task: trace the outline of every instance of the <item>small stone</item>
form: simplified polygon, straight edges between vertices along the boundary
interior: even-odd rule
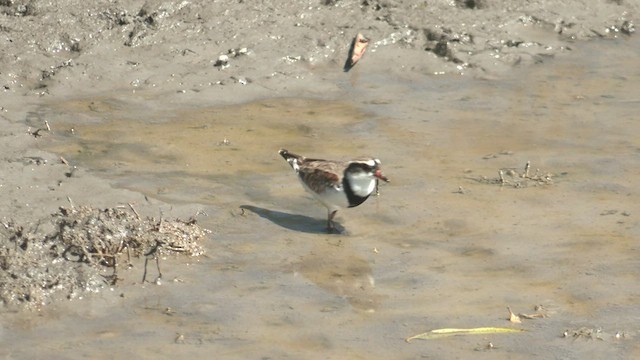
[[[215,67],[219,67],[220,69],[221,70],[226,68],[229,67],[229,62],[228,64],[229,58],[227,55],[220,55],[217,60],[214,64]]]

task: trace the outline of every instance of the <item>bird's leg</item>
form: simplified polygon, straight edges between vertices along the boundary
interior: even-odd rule
[[[333,219],[335,215],[337,212],[337,210],[332,211],[330,210],[329,209],[328,216],[327,229],[328,233],[332,233],[335,229],[333,222]]]

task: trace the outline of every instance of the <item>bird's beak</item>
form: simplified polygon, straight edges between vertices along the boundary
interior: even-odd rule
[[[386,182],[389,182],[388,178],[382,174],[382,171],[378,169],[378,170],[375,171],[374,176],[377,178]]]

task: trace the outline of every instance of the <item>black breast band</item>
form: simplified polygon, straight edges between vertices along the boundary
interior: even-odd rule
[[[355,207],[363,203],[369,196],[369,195],[362,197],[355,194],[352,189],[347,176],[343,176],[343,187],[344,191],[347,196],[349,204],[349,207]]]

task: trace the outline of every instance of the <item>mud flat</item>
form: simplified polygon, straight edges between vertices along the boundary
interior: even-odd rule
[[[639,46],[634,27],[639,9],[635,2],[463,1],[339,1],[241,2],[144,2],[8,1],[1,3],[0,81],[4,87],[1,109],[0,218],[2,222],[3,270],[7,276],[9,251],[27,251],[65,224],[87,222],[86,235],[114,233],[112,219],[128,220],[152,239],[172,219],[185,226],[197,223],[198,257],[160,256],[162,282],[141,282],[150,248],[119,269],[115,286],[111,267],[81,280],[88,287],[6,301],[0,315],[0,356],[21,358],[40,357],[211,356],[230,358],[465,358],[472,357],[529,358],[638,357],[637,261],[640,210],[634,170],[639,168],[638,123]],[[336,158],[363,155],[379,156],[392,182],[361,207],[338,213],[344,235],[323,234],[324,210],[307,197],[276,152],[282,146],[308,155]],[[521,333],[472,335],[406,342],[406,338],[434,328],[504,327],[527,330]],[[51,279],[51,274],[69,275],[81,265],[61,259],[28,267],[22,279]],[[350,41],[359,31],[371,40],[363,59],[346,74],[342,69]],[[507,307],[521,315],[521,323],[510,322]],[[51,247],[39,247],[34,256],[52,255]]]

